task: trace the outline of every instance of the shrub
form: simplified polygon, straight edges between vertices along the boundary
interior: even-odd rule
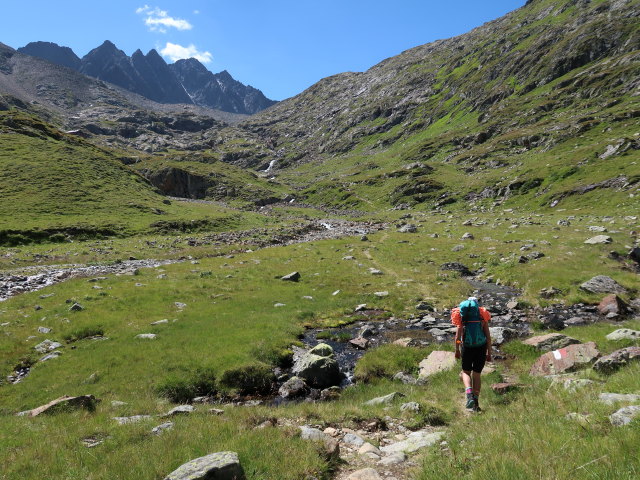
[[[216,374],[212,369],[206,368],[199,368],[191,373],[180,377],[176,376],[170,377],[156,387],[157,394],[170,400],[175,403],[187,403],[193,400],[193,398],[200,396],[213,396],[216,392]]]
[[[256,363],[228,370],[223,373],[219,382],[226,387],[237,390],[241,394],[245,395],[252,394],[262,394],[269,393],[272,389],[275,378],[270,366],[263,364]]]
[[[104,335],[104,329],[100,326],[84,326],[76,329],[67,334],[63,337],[66,342],[70,343],[86,338]]]

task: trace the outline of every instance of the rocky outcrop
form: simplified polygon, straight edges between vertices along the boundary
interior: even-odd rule
[[[37,42],[30,42],[25,46],[17,49],[18,52],[28,55],[44,59],[56,64],[63,66],[79,71],[81,67],[81,60],[69,47],[61,46],[51,42],[35,41]]]
[[[598,275],[585,282],[580,285],[580,288],[591,293],[626,293],[626,289],[621,285],[610,277],[603,275]]]
[[[154,171],[145,170],[142,172],[145,177],[165,195],[184,198],[199,199],[207,197],[208,190],[216,185],[215,180],[194,174],[194,173],[174,167],[169,167]]]
[[[164,480],[245,480],[245,474],[238,457],[237,453],[227,451],[214,453],[190,461],[184,464],[167,476]]]
[[[586,367],[594,362],[600,355],[594,342],[590,342],[583,344],[570,345],[565,348],[546,353],[535,362],[530,371],[530,375],[535,376],[555,375],[562,373],[569,372]]]

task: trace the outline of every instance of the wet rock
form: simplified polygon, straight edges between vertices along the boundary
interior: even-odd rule
[[[558,349],[544,354],[535,362],[530,371],[530,375],[535,376],[542,376],[574,371],[592,364],[600,354],[594,342],[589,342],[584,344],[580,344],[570,345],[565,348]]]
[[[439,270],[448,271],[455,271],[459,272],[463,276],[471,276],[472,272],[464,265],[460,263],[456,262],[449,262],[441,265]]]
[[[640,340],[640,331],[628,329],[619,329],[612,332],[605,337],[609,340],[616,341],[625,339],[634,340]]]
[[[444,351],[432,351],[427,358],[422,360],[419,365],[420,369],[419,374],[419,378],[427,378],[439,372],[449,370],[455,367],[456,361],[454,352]]]
[[[17,416],[23,416],[34,417],[44,413],[53,413],[64,410],[73,409],[85,409],[91,411],[93,411],[97,402],[96,398],[92,395],[84,395],[80,396],[62,396],[46,404],[30,410],[18,413]]]
[[[361,337],[357,337],[350,340],[349,339],[349,343],[358,349],[363,350],[367,349],[369,346],[370,342],[367,338]]]
[[[382,480],[382,478],[375,469],[371,468],[366,468],[354,472],[347,477],[346,480]]]
[[[245,474],[236,452],[218,452],[192,460],[184,464],[167,476],[164,480],[245,480]]]
[[[335,385],[339,385],[341,379],[341,375],[338,364],[334,357],[333,350],[329,345],[321,344],[300,357],[296,362],[292,370],[294,374],[304,379],[307,384],[316,388],[326,388]]]
[[[286,281],[297,282],[300,280],[301,276],[299,272],[293,272],[289,274],[281,277],[281,280]]]
[[[624,315],[629,309],[629,307],[621,298],[614,294],[612,294],[603,298],[603,299],[598,306],[598,312],[602,315],[607,315],[611,313],[615,313],[617,315]]]
[[[612,373],[634,361],[640,360],[640,347],[628,347],[613,352],[598,359],[593,366],[593,369],[601,373],[608,374]]]
[[[425,431],[416,431],[418,432],[413,432],[407,436],[406,440],[394,443],[380,448],[381,451],[386,454],[393,454],[398,452],[411,453],[423,448],[433,445],[441,440],[445,432],[437,432],[429,433]]]
[[[580,344],[579,340],[557,333],[553,333],[545,335],[536,336],[523,341],[524,344],[529,345],[541,351],[546,352],[566,347],[573,344]]]
[[[392,392],[390,394],[372,399],[364,403],[364,405],[371,406],[389,404],[393,402],[399,398],[406,396],[399,392]]]
[[[599,394],[599,400],[603,403],[609,405],[613,405],[617,403],[631,403],[640,402],[640,395],[636,394],[628,394],[606,393],[607,392]]]
[[[611,237],[606,235],[597,235],[597,236],[590,238],[583,242],[586,244],[608,244],[612,242],[613,241]]]
[[[580,288],[588,292],[593,293],[626,293],[626,289],[611,278],[603,275],[599,275],[594,277],[580,285]]]
[[[609,417],[611,424],[615,426],[622,426],[630,424],[636,417],[640,416],[640,405],[635,405],[631,406],[623,407],[611,415]]]
[[[281,397],[286,398],[295,398],[306,395],[308,388],[304,380],[299,377],[295,376],[288,380],[280,387],[278,392]]]

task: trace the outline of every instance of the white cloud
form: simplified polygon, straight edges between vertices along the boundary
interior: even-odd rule
[[[151,7],[145,4],[143,7],[136,8],[136,14],[145,16],[144,22],[150,30],[155,32],[166,33],[168,28],[175,28],[179,30],[190,30],[194,27],[186,20],[169,16],[168,12],[157,7]]]
[[[160,52],[164,57],[168,57],[172,62],[182,59],[194,58],[203,63],[208,63],[212,61],[212,55],[209,51],[200,52],[192,43],[187,47],[167,42],[165,47]]]
[[[200,14],[200,11],[199,10],[195,10],[194,9],[193,14],[198,15]]]

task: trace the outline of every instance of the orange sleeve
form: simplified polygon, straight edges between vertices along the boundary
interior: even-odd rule
[[[480,307],[480,314],[482,322],[488,324],[491,318],[491,316],[489,312],[483,307]]]
[[[451,310],[451,320],[452,324],[456,326],[460,326],[462,325],[462,321],[460,313],[460,309],[457,307]]]

